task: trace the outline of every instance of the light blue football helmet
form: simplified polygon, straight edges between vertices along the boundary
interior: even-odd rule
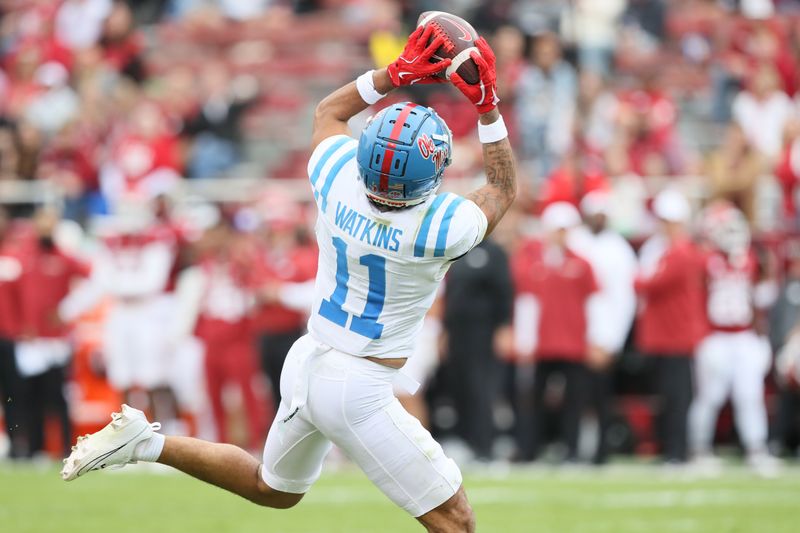
[[[409,102],[403,102],[389,106],[370,118],[359,139],[357,160],[360,176],[364,183],[368,197],[376,203],[394,207],[406,207],[424,202],[440,185],[444,170],[451,162],[452,134],[446,124],[432,109]]]

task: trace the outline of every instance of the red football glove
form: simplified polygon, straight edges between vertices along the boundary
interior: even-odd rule
[[[398,59],[387,67],[387,70],[393,85],[396,87],[413,84],[418,82],[433,83],[439,81],[434,75],[446,69],[452,61],[448,59],[433,63],[429,60],[435,52],[444,42],[444,38],[440,36],[433,40],[429,45],[425,46],[433,32],[433,24],[426,27],[419,27],[410,35],[404,50]]]
[[[495,59],[493,52],[484,38],[479,38],[475,44],[481,53],[473,52],[469,55],[477,65],[480,81],[473,85],[466,83],[456,71],[450,75],[450,80],[476,107],[479,113],[485,113],[494,109],[499,101],[497,94]]]

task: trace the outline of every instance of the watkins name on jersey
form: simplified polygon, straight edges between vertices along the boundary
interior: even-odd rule
[[[398,252],[400,245],[400,240],[404,230],[373,220],[339,201],[336,207],[334,222],[339,228],[351,236],[367,244],[393,252]]]

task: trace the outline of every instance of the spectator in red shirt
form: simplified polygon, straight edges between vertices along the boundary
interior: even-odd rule
[[[156,223],[149,230],[150,238],[167,244],[171,251],[172,259],[169,278],[166,288],[166,293],[174,293],[178,276],[181,270],[189,265],[192,241],[196,240],[198,236],[193,234],[192,224],[178,219],[173,214],[173,203],[171,198],[166,195],[160,195],[153,201],[153,209]]]
[[[169,127],[166,119],[160,108],[154,102],[143,102],[134,108],[128,121],[123,127],[124,131],[112,144],[110,158],[101,169],[100,182],[103,192],[112,204],[126,197],[151,199],[170,190],[180,179],[179,170],[181,166],[177,135]]]
[[[19,307],[18,282],[22,272],[22,266],[10,241],[11,222],[7,211],[0,205],[0,400],[3,411],[5,426],[11,445],[10,454],[11,459],[24,457],[24,421],[22,417],[20,392],[22,385],[15,359],[15,347],[14,340],[18,333],[18,315]]]
[[[537,327],[538,333],[534,358],[536,363],[533,391],[532,428],[529,442],[522,442],[521,459],[532,460],[537,457],[543,444],[547,412],[554,396],[561,396],[558,420],[560,438],[566,445],[566,461],[577,461],[580,418],[584,410],[588,379],[586,363],[588,349],[587,338],[586,306],[589,298],[598,288],[590,264],[567,247],[568,230],[580,224],[581,218],[576,208],[569,203],[557,202],[546,208],[542,215],[542,225],[546,233],[544,241],[535,241],[523,245],[512,261],[512,269],[518,295],[532,295],[538,303],[539,313],[538,324],[520,323],[523,318],[517,314],[515,328]]]
[[[5,58],[4,64],[9,80],[8,87],[0,106],[3,115],[12,119],[19,119],[31,101],[42,92],[42,87],[36,82],[35,73],[37,68],[43,61],[41,52],[36,46],[22,46],[13,54]]]
[[[199,267],[202,273],[200,304],[196,335],[203,342],[205,349],[205,367],[207,391],[211,405],[219,442],[230,442],[229,428],[230,414],[223,401],[223,391],[227,385],[233,385],[241,391],[248,428],[247,448],[257,450],[263,445],[264,417],[263,399],[259,398],[254,385],[258,374],[251,314],[254,301],[255,285],[252,274],[253,257],[241,257],[242,236],[236,234],[229,222],[224,221],[206,232],[203,244],[206,248],[205,256]]]
[[[626,92],[620,95],[619,121],[622,128],[622,137],[627,149],[631,169],[639,175],[667,174],[672,175],[680,173],[684,166],[684,157],[676,135],[678,112],[676,104],[664,90],[659,71],[653,68],[641,76],[641,86],[635,90]]]
[[[22,272],[22,267],[11,238],[11,219],[6,209],[0,204],[0,338],[10,341],[16,337],[19,331],[18,316],[19,303],[17,292],[17,283]]]
[[[543,186],[541,194],[541,204],[545,206],[558,202],[567,202],[577,207],[585,195],[591,192],[599,190],[608,190],[610,186],[606,178],[599,168],[594,168],[589,159],[576,150],[572,150],[564,156],[560,164],[553,172]]]
[[[800,121],[793,119],[787,121],[784,133],[782,150],[774,169],[774,173],[780,184],[783,192],[783,214],[790,223],[790,229],[797,226],[797,207],[796,202],[798,182],[800,184]]]
[[[17,345],[16,358],[20,372],[24,376],[25,402],[28,413],[27,427],[30,453],[36,454],[42,451],[44,446],[44,425],[46,411],[53,410],[60,420],[62,432],[62,445],[66,456],[69,452],[72,436],[67,402],[64,393],[67,365],[72,352],[69,340],[70,328],[59,316],[59,305],[69,293],[73,284],[78,279],[89,275],[89,267],[61,251],[53,240],[53,233],[59,220],[59,214],[51,208],[41,208],[33,217],[37,240],[24,247],[21,261],[23,270],[19,282],[20,323],[21,340]]]
[[[687,419],[693,393],[692,384],[692,357],[696,346],[704,334],[703,283],[704,268],[701,253],[690,240],[686,227],[691,215],[691,208],[683,195],[673,190],[665,190],[657,196],[653,205],[654,214],[662,221],[662,231],[644,244],[640,252],[640,274],[634,284],[641,301],[636,340],[639,350],[652,359],[656,394],[660,402],[659,434],[663,458],[669,463],[681,463],[687,461]]]
[[[84,221],[89,215],[105,213],[104,201],[99,192],[97,169],[95,161],[98,141],[96,136],[84,123],[72,122],[59,131],[44,148],[41,157],[38,172],[40,178],[48,180],[59,186],[64,193],[64,217],[73,220]]]

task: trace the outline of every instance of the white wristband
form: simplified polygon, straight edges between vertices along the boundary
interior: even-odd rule
[[[491,124],[485,125],[479,122],[478,125],[478,133],[480,142],[485,144],[488,143],[493,143],[499,141],[508,137],[508,132],[503,119],[502,114],[496,121]]]
[[[369,70],[356,79],[356,83],[357,89],[361,97],[366,103],[370,105],[374,104],[386,96],[378,92],[374,87],[373,74],[374,70]]]

